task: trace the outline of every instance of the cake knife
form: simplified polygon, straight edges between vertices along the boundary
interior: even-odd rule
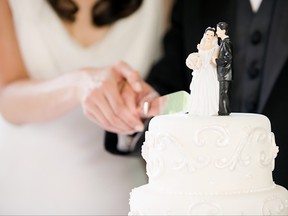
[[[185,91],[178,91],[173,93],[172,93],[159,97],[152,99],[153,100],[148,100],[143,103],[142,110],[144,116],[146,117],[150,117],[158,115],[170,114],[181,113],[185,113],[189,111],[190,103],[190,94]]]

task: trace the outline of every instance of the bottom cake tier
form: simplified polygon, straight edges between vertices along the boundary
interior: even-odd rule
[[[130,195],[130,210],[129,215],[206,215],[288,215],[288,191],[284,188],[275,184],[269,188],[259,190],[225,194],[226,193],[218,194],[203,194],[185,193],[166,191],[162,191],[149,185],[143,185],[143,186],[133,189]]]

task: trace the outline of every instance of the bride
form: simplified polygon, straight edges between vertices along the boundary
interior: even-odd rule
[[[134,188],[147,182],[142,159],[135,157],[121,157],[112,155],[104,150],[104,129],[125,134],[143,129],[143,124],[136,114],[136,108],[121,109],[134,103],[128,95],[122,100],[123,95],[117,95],[118,87],[124,80],[121,75],[129,80],[138,75],[144,77],[158,56],[157,48],[161,41],[163,21],[162,12],[162,1],[128,0],[124,1],[98,0],[0,0],[0,114],[0,179],[0,215],[127,215],[129,210],[129,193]],[[122,59],[135,69],[124,63],[114,64]],[[126,90],[129,85],[121,85]],[[139,85],[135,85],[135,90],[139,89]]]
[[[217,43],[218,39],[214,28],[208,27],[205,31],[200,43],[197,47],[198,51],[190,54],[186,59],[186,63],[187,67],[193,70],[192,75],[193,77],[190,86],[191,104],[189,114],[194,115],[218,115],[219,99],[219,83],[217,77],[216,63],[215,60],[218,55],[219,47]]]

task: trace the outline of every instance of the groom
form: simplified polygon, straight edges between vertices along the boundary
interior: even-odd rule
[[[219,106],[218,115],[228,115],[231,113],[230,108],[230,92],[232,77],[232,45],[229,36],[227,35],[228,29],[228,24],[224,22],[219,22],[217,25],[217,29],[216,33],[221,40],[219,50],[219,54],[217,59],[216,60],[217,68],[217,72],[219,84]]]

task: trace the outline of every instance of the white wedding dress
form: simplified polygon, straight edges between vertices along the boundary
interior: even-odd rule
[[[193,71],[192,74],[193,77],[190,86],[191,104],[189,114],[194,115],[218,115],[219,101],[219,82],[217,78],[217,73],[216,66],[211,63],[211,60],[217,46],[216,46],[211,49],[205,50],[199,49],[199,54],[201,61],[202,66],[198,69]]]
[[[0,117],[0,215],[14,214],[19,215],[45,214],[70,215],[127,215],[129,210],[129,194],[132,188],[142,185],[147,182],[142,159],[136,157],[114,156],[104,150],[104,130],[86,119],[79,107],[59,119],[43,124],[29,124],[18,126],[10,124]],[[61,21],[45,0],[10,0],[11,7],[18,39],[25,64],[31,78],[36,79],[52,78],[79,68],[88,66],[99,67],[110,65],[121,59],[126,61],[141,73],[144,78],[152,63],[159,55],[158,49],[162,31],[162,2],[157,0],[145,0],[139,10],[129,17],[121,20],[113,25],[107,36],[98,43],[85,48],[71,38],[63,26]]]

